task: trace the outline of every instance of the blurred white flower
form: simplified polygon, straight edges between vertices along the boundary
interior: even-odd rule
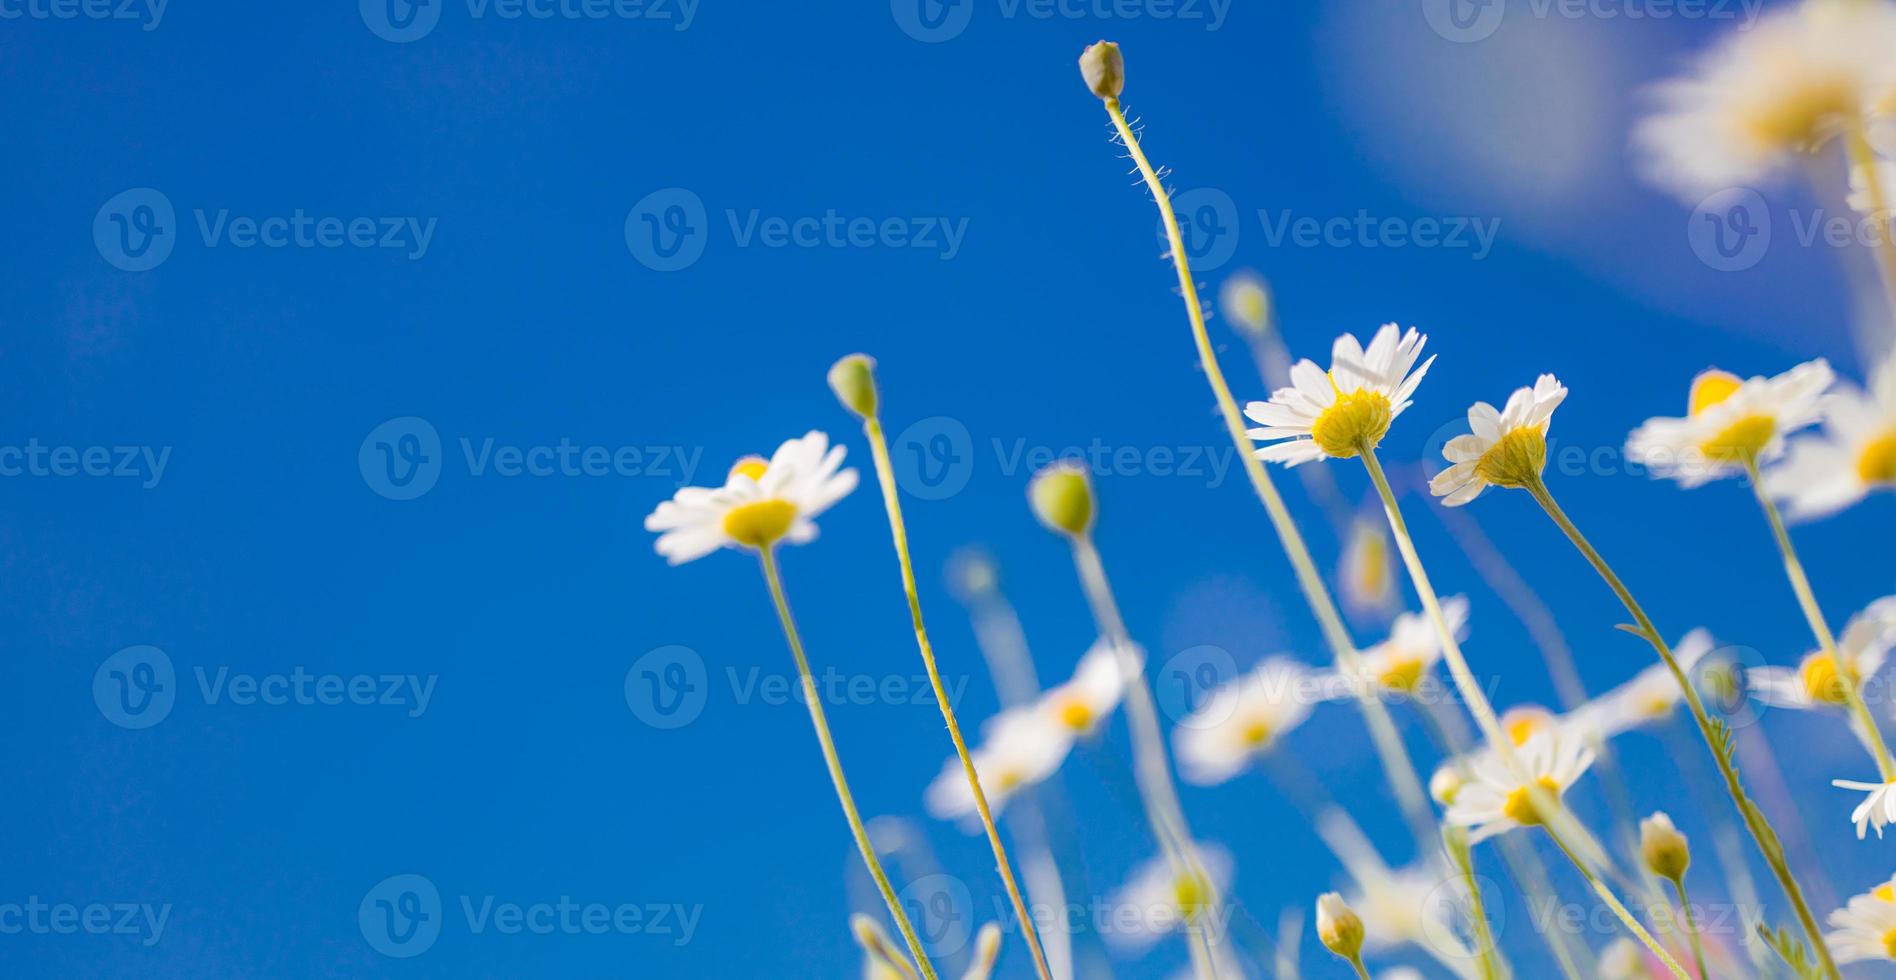
[[[1691,386],[1687,417],[1657,417],[1648,420],[1630,435],[1626,448],[1630,459],[1648,466],[1655,477],[1676,479],[1683,487],[1693,488],[1718,478],[1744,472],[1747,459],[1763,463],[1774,460],[1783,450],[1785,436],[1820,419],[1822,396],[1835,377],[1826,361],[1818,358],[1776,376],[1742,379],[1724,371],[1710,370],[1698,374]]]
[[[1372,691],[1414,694],[1431,669],[1444,655],[1439,636],[1425,614],[1405,612],[1396,618],[1386,639],[1360,653],[1353,676],[1341,672],[1324,675],[1323,694],[1326,701],[1354,696],[1356,686],[1367,685]],[[1441,603],[1444,620],[1458,641],[1466,638],[1469,604],[1465,596],[1450,596]]]
[[[980,785],[991,811],[998,814],[1015,793],[1039,783],[1057,771],[1068,755],[1074,742],[1074,732],[1035,704],[1009,709],[989,720],[982,727],[983,741],[970,753]],[[926,788],[924,800],[927,811],[938,819],[967,819],[977,813],[976,803],[959,756],[949,758],[935,780]],[[971,823],[967,829],[980,829]]]
[[[1469,777],[1444,815],[1447,823],[1471,828],[1471,844],[1517,828],[1545,823],[1544,815],[1538,811],[1527,784],[1521,782],[1505,762],[1488,751],[1476,755],[1469,766]],[[1590,767],[1596,756],[1582,738],[1556,728],[1530,737],[1515,753],[1527,777],[1556,801]]]
[[[1568,393],[1552,374],[1542,374],[1533,387],[1516,388],[1501,411],[1486,402],[1477,402],[1467,412],[1471,433],[1455,437],[1446,444],[1442,453],[1452,465],[1435,476],[1430,485],[1432,494],[1443,497],[1444,506],[1459,506],[1469,502],[1488,486],[1523,487],[1538,479],[1545,465],[1546,437],[1553,413]]]
[[[687,487],[679,489],[672,499],[661,503],[644,521],[645,529],[660,533],[655,549],[674,566],[700,558],[722,547],[764,548],[780,541],[803,544],[818,536],[813,519],[856,488],[857,472],[840,468],[846,450],[841,446],[830,447],[826,434],[814,430],[802,437],[784,442],[768,461],[750,456],[735,464],[721,488]]]
[[[1396,582],[1393,558],[1384,520],[1359,517],[1352,522],[1340,565],[1340,593],[1344,606],[1354,615],[1372,615],[1384,617],[1394,610],[1399,599]]]
[[[1201,786],[1224,782],[1243,771],[1254,758],[1273,749],[1286,734],[1307,719],[1315,702],[1323,697],[1318,676],[1288,657],[1273,657],[1264,661],[1252,671],[1208,693],[1196,710],[1180,721],[1173,731],[1174,750],[1184,780]]]
[[[1112,714],[1122,699],[1128,682],[1127,669],[1137,670],[1144,654],[1135,648],[1128,650],[1124,665],[1111,640],[1101,637],[1081,658],[1071,679],[1045,692],[1038,701],[1041,709],[1049,718],[1077,735],[1090,735]]]
[[[1685,695],[1668,666],[1660,662],[1643,669],[1630,680],[1575,709],[1568,718],[1575,727],[1602,739],[1609,739],[1630,730],[1659,722],[1669,717]],[[1707,630],[1697,628],[1675,644],[1671,651],[1680,669],[1690,682],[1696,667],[1715,648],[1714,640]]]
[[[1290,466],[1326,457],[1349,458],[1375,446],[1406,407],[1434,358],[1416,365],[1427,338],[1411,328],[1405,334],[1394,322],[1381,327],[1366,350],[1351,333],[1338,337],[1333,346],[1331,370],[1327,373],[1309,360],[1300,361],[1290,369],[1292,385],[1275,391],[1268,402],[1253,401],[1245,406],[1245,414],[1263,427],[1246,432],[1253,439],[1274,444],[1256,449],[1257,458]]]
[[[1749,691],[1771,706],[1806,710],[1820,707],[1841,708],[1847,704],[1845,680],[1860,684],[1879,674],[1896,644],[1896,594],[1877,599],[1849,620],[1837,641],[1838,653],[1843,660],[1841,673],[1837,661],[1823,650],[1807,653],[1797,667],[1763,666],[1747,670],[1746,679]]]
[[[1896,351],[1890,352],[1874,375],[1868,392],[1843,384],[1823,399],[1824,423],[1822,432],[1793,440],[1784,461],[1765,474],[1765,486],[1772,496],[1783,501],[1789,518],[1796,520],[1826,516],[1853,505],[1873,491],[1896,489]]]
[[[1183,927],[1188,919],[1204,914],[1211,894],[1225,894],[1233,877],[1233,860],[1228,850],[1216,844],[1200,843],[1193,845],[1197,865],[1211,881],[1205,882],[1188,873],[1177,872],[1164,854],[1150,859],[1136,869],[1126,884],[1110,896],[1111,913],[1102,934],[1109,945],[1128,955],[1144,951],[1168,934]]]
[[[1843,964],[1858,962],[1896,960],[1896,902],[1891,883],[1886,882],[1869,892],[1852,897],[1845,908],[1832,911],[1827,919],[1834,930],[1825,936],[1826,943],[1831,949],[1837,962]]]

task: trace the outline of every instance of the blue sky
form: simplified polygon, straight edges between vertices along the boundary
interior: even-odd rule
[[[1837,213],[1835,174],[1755,189],[1773,233],[1738,269],[1707,261],[1687,203],[1641,185],[1626,135],[1647,86],[1750,12],[1659,19],[1515,2],[1477,38],[1435,29],[1433,4],[960,2],[952,6],[436,1],[427,6],[4,2],[0,45],[11,153],[0,159],[0,220],[12,232],[0,333],[0,630],[0,729],[14,746],[0,831],[0,925],[41,905],[48,926],[0,934],[7,975],[832,976],[856,969],[846,914],[873,907],[831,795],[754,562],[730,552],[675,570],[653,555],[641,518],[683,482],[716,483],[733,459],[821,427],[867,467],[867,447],[822,383],[831,360],[857,349],[877,356],[929,621],[967,726],[993,713],[996,699],[943,570],[956,549],[979,544],[995,557],[1046,680],[1064,677],[1093,635],[1067,556],[1024,507],[1030,460],[1072,447],[1102,452],[1100,544],[1134,633],[1157,663],[1209,644],[1244,666],[1277,651],[1320,663],[1321,640],[1214,417],[1145,195],[1073,65],[1086,42],[1115,37],[1128,58],[1127,106],[1199,228],[1207,287],[1245,266],[1269,276],[1291,349],[1321,356],[1335,334],[1393,320],[1421,327],[1440,358],[1384,454],[1403,473],[1464,409],[1554,370],[1573,389],[1554,433],[1577,447],[1614,447],[1644,417],[1681,411],[1689,377],[1711,363],[1751,375],[1820,355],[1857,377],[1877,333],[1858,291],[1864,256],[1802,233]],[[998,895],[983,842],[922,815],[921,793],[950,748],[922,684],[878,501],[864,488],[823,518],[820,541],[783,556],[788,586],[818,668],[876,683],[876,696],[839,695],[829,712],[863,810],[906,820],[984,918]],[[1736,482],[1687,492],[1615,470],[1560,477],[1555,489],[1673,635],[1699,624],[1770,662],[1792,662],[1809,643],[1750,495]],[[1236,897],[1265,924],[1337,883],[1337,869],[1275,788],[1258,775],[1183,794],[1196,831],[1236,854]],[[1552,606],[1596,692],[1649,662],[1612,599],[1524,498],[1495,495],[1469,511]],[[1470,658],[1504,705],[1554,697],[1527,637],[1417,496],[1405,502],[1438,586],[1473,599]],[[1842,895],[1888,874],[1846,831],[1829,775],[1867,767],[1831,724],[1772,715],[1765,730],[1800,749],[1790,779]],[[1103,892],[1152,852],[1150,837],[1114,794],[1122,724],[1061,774],[1090,877]],[[1892,589],[1886,497],[1797,533],[1833,622]],[[1331,707],[1291,742],[1396,861],[1411,856],[1353,717]],[[1633,735],[1624,746],[1637,800],[1705,834],[1662,741]],[[685,719],[640,701],[640,668],[702,686]],[[1265,396],[1241,339],[1212,324],[1240,400]],[[434,889],[433,940],[386,929],[424,887]],[[1293,479],[1282,481],[1327,568],[1338,545]],[[1117,975],[1164,977],[1184,960],[1171,941]],[[506,923],[565,900],[583,909],[543,933]],[[101,905],[127,929],[49,925]],[[1352,502],[1367,492],[1360,468],[1332,466]],[[1503,940],[1534,949],[1521,908]],[[1031,975],[1012,941],[1000,975]],[[164,689],[158,708],[114,700]]]

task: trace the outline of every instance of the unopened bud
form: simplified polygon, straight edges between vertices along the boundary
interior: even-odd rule
[[[977,934],[973,960],[961,980],[988,980],[997,960],[1002,940],[1002,933],[998,924],[990,922],[983,925]]]
[[[1118,45],[1112,42],[1101,40],[1086,48],[1078,61],[1087,86],[1095,95],[1104,100],[1116,100],[1123,90],[1124,82],[1124,63]]]
[[[1445,807],[1452,806],[1464,783],[1463,775],[1453,764],[1445,764],[1436,769],[1429,781],[1429,793],[1438,803]]]
[[[1669,881],[1678,881],[1687,870],[1690,860],[1687,838],[1676,829],[1668,814],[1658,810],[1640,823],[1641,853],[1646,867],[1656,876]]]
[[[1359,958],[1364,937],[1364,926],[1359,916],[1346,904],[1338,893],[1330,892],[1319,897],[1316,910],[1318,935],[1324,946],[1339,957],[1354,962]]]
[[[1029,500],[1036,517],[1049,529],[1071,536],[1082,536],[1090,530],[1095,515],[1092,489],[1085,470],[1072,462],[1056,462],[1037,473],[1029,485]]]
[[[1247,269],[1227,279],[1220,288],[1220,307],[1225,317],[1244,333],[1254,337],[1260,337],[1270,333],[1272,318],[1272,302],[1268,287],[1262,278]]]
[[[829,386],[843,405],[861,418],[867,419],[875,417],[878,406],[878,396],[873,372],[875,364],[874,358],[858,353],[840,358],[830,369],[827,376]]]

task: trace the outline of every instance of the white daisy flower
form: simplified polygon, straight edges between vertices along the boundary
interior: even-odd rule
[[[1340,594],[1346,609],[1353,615],[1367,615],[1384,618],[1394,611],[1399,600],[1392,553],[1383,520],[1358,517],[1352,523],[1340,564]]]
[[[1650,468],[1654,476],[1674,479],[1689,489],[1721,477],[1743,473],[1748,459],[1766,463],[1782,453],[1785,436],[1820,419],[1822,394],[1835,378],[1827,362],[1818,358],[1774,377],[1743,380],[1726,372],[1708,369],[1692,381],[1687,418],[1658,417],[1650,419],[1631,434],[1626,447],[1629,458]]]
[[[998,814],[1015,793],[1044,781],[1061,767],[1074,744],[1074,732],[1035,704],[1007,710],[983,723],[983,742],[969,753],[982,789],[991,811]],[[977,814],[976,803],[959,756],[949,758],[938,775],[925,791],[924,802],[929,813],[940,819],[967,819]],[[977,824],[969,823],[968,829],[979,829]]]
[[[1217,844],[1199,843],[1192,846],[1200,869],[1210,880],[1209,885],[1189,872],[1177,873],[1164,854],[1147,860],[1135,870],[1130,880],[1110,896],[1113,913],[1102,922],[1104,938],[1111,947],[1130,956],[1144,951],[1168,934],[1183,927],[1189,919],[1204,913],[1211,895],[1227,893],[1235,868],[1229,851]]]
[[[1808,652],[1797,667],[1765,666],[1749,669],[1745,676],[1749,691],[1770,706],[1806,710],[1817,708],[1844,708],[1848,703],[1845,679],[1861,684],[1878,676],[1896,644],[1896,596],[1886,596],[1873,602],[1849,620],[1837,641],[1838,654],[1843,658],[1843,671],[1830,655],[1822,651]]]
[[[1839,964],[1870,961],[1881,962],[1896,961],[1896,892],[1889,881],[1868,892],[1852,897],[1845,908],[1832,911],[1827,920],[1835,930],[1825,936],[1825,941]]]
[[[1354,696],[1356,684],[1366,684],[1374,691],[1413,695],[1443,654],[1439,636],[1425,615],[1405,612],[1396,618],[1387,639],[1359,653],[1356,673],[1352,677],[1340,673],[1324,675],[1323,691],[1326,701]],[[1458,641],[1466,639],[1469,604],[1465,596],[1451,596],[1441,602],[1444,619]]]
[[[1359,914],[1365,926],[1364,953],[1382,953],[1408,945],[1424,946],[1452,959],[1470,956],[1470,952],[1455,933],[1454,919],[1468,895],[1460,875],[1435,862],[1425,862],[1361,880],[1361,889],[1347,894],[1346,900]]]
[[[1109,639],[1101,637],[1080,660],[1072,679],[1045,692],[1037,702],[1049,718],[1077,735],[1090,735],[1112,714],[1125,694],[1129,680],[1117,651]],[[1130,669],[1137,670],[1143,659],[1143,652],[1134,647],[1129,653]]]
[[[1644,668],[1630,680],[1575,709],[1569,716],[1573,725],[1602,739],[1609,739],[1625,732],[1661,721],[1671,716],[1684,695],[1670,669],[1662,663]],[[1691,680],[1696,667],[1716,646],[1708,630],[1696,629],[1672,646],[1673,656],[1682,672]]]
[[[1509,766],[1492,753],[1478,753],[1469,766],[1468,777],[1444,816],[1447,823],[1471,828],[1470,840],[1472,844],[1520,827],[1540,825],[1545,822],[1532,800],[1529,788],[1518,780]],[[1555,728],[1530,737],[1515,754],[1526,775],[1556,800],[1592,765],[1596,755],[1583,739]]]
[[[660,533],[655,550],[673,566],[691,561],[724,547],[764,548],[782,541],[801,544],[816,538],[817,528],[812,520],[857,487],[857,471],[840,468],[846,448],[829,446],[828,437],[818,430],[783,443],[768,461],[758,457],[746,457],[733,466],[723,487],[681,487],[672,499],[661,503],[644,521],[645,529]]]
[[[1896,7],[1881,0],[1856,3],[1803,2],[1766,16],[1746,30],[1733,33],[1701,58],[1690,75],[1669,81],[1655,91],[1661,110],[1641,123],[1635,133],[1652,179],[1694,200],[1710,192],[1757,182],[1802,153],[1821,147],[1851,119],[1863,116],[1889,91],[1896,74]]]
[[[1183,779],[1200,786],[1222,783],[1242,772],[1254,758],[1273,749],[1281,739],[1308,717],[1315,701],[1324,699],[1319,677],[1288,657],[1272,657],[1250,672],[1209,693],[1194,712],[1181,720],[1173,732],[1174,749]]]
[[[1409,406],[1411,397],[1435,358],[1416,364],[1427,338],[1411,329],[1404,333],[1392,322],[1379,329],[1366,351],[1353,335],[1343,334],[1333,345],[1331,370],[1326,373],[1310,360],[1301,360],[1291,368],[1291,385],[1273,393],[1269,402],[1250,402],[1244,414],[1264,427],[1247,431],[1251,438],[1275,444],[1256,449],[1257,458],[1290,466],[1326,457],[1351,458],[1378,444],[1393,420]]]
[[[1450,439],[1442,453],[1452,465],[1431,479],[1430,488],[1433,495],[1445,497],[1444,506],[1460,506],[1472,500],[1488,486],[1517,487],[1530,485],[1539,479],[1546,460],[1546,435],[1553,413],[1568,393],[1552,374],[1542,374],[1533,387],[1514,390],[1502,411],[1485,402],[1476,402],[1467,413],[1472,433]]]
[[[1765,486],[1772,496],[1783,501],[1788,516],[1795,521],[1825,516],[1851,506],[1873,491],[1896,489],[1896,352],[1890,353],[1876,373],[1868,393],[1844,384],[1824,399],[1825,418],[1821,435],[1814,434],[1791,441],[1785,461],[1765,474]]]

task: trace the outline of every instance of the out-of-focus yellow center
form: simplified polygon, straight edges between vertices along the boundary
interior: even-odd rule
[[[1775,90],[1776,97],[1748,106],[1742,117],[1741,130],[1763,150],[1794,150],[1814,147],[1822,141],[1836,122],[1857,111],[1856,88],[1845,74],[1791,80]]]
[[[767,468],[767,460],[758,456],[746,456],[734,463],[729,472],[728,476],[734,476],[740,474],[747,476],[753,480],[761,480]]]
[[[1206,882],[1196,873],[1188,871],[1176,877],[1173,884],[1175,899],[1180,910],[1188,921],[1196,918],[1202,910],[1209,892]]]
[[[1859,455],[1856,464],[1857,475],[1867,484],[1896,484],[1896,429],[1892,429],[1867,443]]]
[[[1638,707],[1647,718],[1658,718],[1669,714],[1675,704],[1671,697],[1656,690],[1646,693],[1638,703]]]
[[[1874,897],[1889,903],[1896,904],[1896,885],[1889,882],[1884,882],[1873,889],[1871,893]]]
[[[1833,658],[1826,653],[1814,653],[1806,658],[1800,666],[1799,675],[1807,693],[1813,700],[1828,704],[1841,705],[1847,703],[1847,692],[1845,686],[1845,678],[1841,675]]]
[[[1410,655],[1398,655],[1390,660],[1378,677],[1378,683],[1385,688],[1398,691],[1409,692],[1413,691],[1422,678],[1426,665],[1421,658]]]
[[[1524,427],[1510,430],[1476,460],[1476,474],[1491,484],[1503,487],[1522,487],[1532,485],[1539,477],[1544,467],[1547,449],[1545,435],[1540,427]]]
[[[1387,396],[1374,390],[1361,389],[1348,393],[1339,393],[1335,402],[1321,413],[1312,425],[1311,435],[1318,448],[1330,456],[1340,458],[1356,457],[1365,448],[1373,448],[1387,432],[1392,419],[1392,406]]]
[[[998,771],[995,775],[994,783],[997,789],[1003,793],[1011,792],[1019,788],[1025,781],[1025,774],[1016,768],[1008,768]]]
[[[1240,739],[1247,748],[1258,748],[1268,743],[1272,736],[1271,726],[1265,721],[1261,719],[1251,719],[1244,724],[1240,731]]]
[[[1057,714],[1061,724],[1075,731],[1085,731],[1091,727],[1095,714],[1090,705],[1078,697],[1068,697],[1059,703]]]
[[[1767,415],[1752,415],[1743,417],[1700,445],[1700,450],[1714,462],[1736,463],[1755,458],[1770,441],[1776,431],[1776,419]]]
[[[1881,940],[1886,954],[1891,960],[1896,960],[1896,928],[1892,928],[1884,933]]]
[[[1527,826],[1539,825],[1544,822],[1543,816],[1534,805],[1529,787],[1521,786],[1510,791],[1503,805],[1503,814],[1518,823]],[[1559,785],[1549,776],[1539,776],[1535,783],[1552,798],[1558,800],[1561,791]]]
[[[1522,746],[1535,735],[1547,729],[1551,720],[1550,716],[1543,711],[1536,709],[1516,709],[1503,716],[1501,722],[1506,733],[1516,746]]]
[[[797,515],[796,506],[788,501],[773,498],[739,505],[727,512],[723,519],[723,530],[733,541],[755,548],[762,548],[780,539],[789,530]]]
[[[1363,595],[1379,598],[1387,594],[1392,585],[1386,542],[1380,533],[1371,531],[1359,538],[1361,545],[1360,557],[1361,562],[1358,586]]]
[[[1728,399],[1742,386],[1742,379],[1731,373],[1711,368],[1696,376],[1691,385],[1689,397],[1689,415],[1698,415],[1707,409]]]

